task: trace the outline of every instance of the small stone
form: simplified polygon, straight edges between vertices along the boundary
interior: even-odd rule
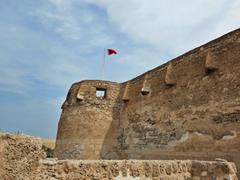
[[[201,176],[207,176],[208,175],[207,171],[203,171],[202,173],[201,171]]]

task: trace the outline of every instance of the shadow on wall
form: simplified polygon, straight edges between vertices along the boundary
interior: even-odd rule
[[[120,119],[122,102],[121,98],[123,94],[119,93],[114,105],[111,111],[112,115],[112,121],[108,130],[104,138],[100,152],[100,158],[103,159],[115,160],[119,159],[123,159],[121,152],[121,148],[119,145],[119,141],[120,141],[119,137],[120,137],[122,131]]]

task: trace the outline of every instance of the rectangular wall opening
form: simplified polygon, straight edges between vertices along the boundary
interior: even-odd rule
[[[96,88],[96,97],[104,99],[102,98],[106,98],[106,96],[107,90],[103,88]]]

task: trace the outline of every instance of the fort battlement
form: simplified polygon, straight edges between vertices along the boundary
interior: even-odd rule
[[[106,81],[90,80],[83,81],[73,84],[62,107],[62,114],[59,122],[55,154],[60,159],[158,159],[188,159],[211,160],[218,158],[224,158],[235,163],[240,169],[240,155],[238,151],[240,147],[240,98],[240,28],[206,44],[190,51],[160,66],[124,83],[118,83]]]

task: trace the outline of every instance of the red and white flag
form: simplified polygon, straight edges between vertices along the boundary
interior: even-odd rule
[[[108,50],[107,48],[107,54],[110,56],[114,54],[117,54],[117,51],[114,49],[109,48]]]

